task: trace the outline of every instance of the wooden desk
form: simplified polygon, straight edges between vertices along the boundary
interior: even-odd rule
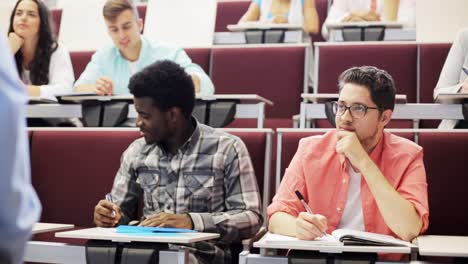
[[[74,228],[74,225],[72,224],[67,224],[47,223],[37,223],[33,226],[32,233],[33,234],[37,234],[47,232],[60,231]]]
[[[393,112],[392,119],[413,120],[422,120],[445,119],[449,119],[460,120],[464,119],[461,104],[396,104]],[[301,103],[299,122],[299,128],[305,128],[311,119],[326,119],[325,108],[325,104],[321,104]]]
[[[133,102],[133,95],[127,95],[103,96],[91,95],[79,95],[75,96],[64,96],[60,99],[74,104],[32,104],[27,106],[27,118],[82,118],[82,107],[80,103],[87,100],[94,100],[102,102],[115,101],[124,101]],[[197,100],[207,101],[226,100],[239,100],[244,103],[237,104],[235,118],[257,119],[257,128],[264,128],[265,112],[266,105],[273,105],[273,102],[261,96],[254,94],[219,94],[217,95],[209,95],[203,96],[199,95],[195,96]],[[137,114],[132,103],[129,108],[128,118],[136,118]]]
[[[415,29],[409,31],[404,29],[403,28],[403,24],[399,22],[381,21],[361,21],[359,22],[344,22],[330,23],[326,25],[329,31],[329,41],[343,41],[342,31],[346,29],[356,28],[359,29],[361,35],[360,37],[361,41],[365,41],[364,40],[365,29],[376,28],[384,28],[384,40],[388,32],[393,31],[389,35],[392,37],[388,40],[416,40],[416,33]],[[399,34],[402,37],[398,37]]]
[[[260,254],[254,254],[247,251],[241,252],[239,256],[239,264],[248,264],[252,263],[259,264],[287,264],[289,259],[285,256],[280,256],[276,254],[276,249],[292,249],[318,251],[325,253],[359,252],[371,253],[380,252],[404,254],[409,254],[416,251],[417,247],[387,247],[355,246],[330,246],[325,245],[321,246],[313,245],[302,245],[298,243],[286,242],[282,244],[280,243],[267,243],[266,241],[268,234],[258,241],[254,243],[254,247],[260,248]],[[375,262],[379,264],[384,262]]]
[[[160,234],[155,233],[151,234],[144,234],[140,233],[136,234],[128,233],[116,233],[116,228],[108,228],[94,227],[96,228],[91,228],[60,232],[55,234],[56,237],[65,238],[85,239],[106,240],[117,242],[144,242],[167,243],[190,243],[209,240],[219,238],[220,235],[215,233],[204,233],[200,232],[188,233],[180,233]]]
[[[86,263],[86,250],[85,243],[86,239],[96,239],[118,241],[123,243],[131,241],[146,241],[158,243],[167,243],[164,241],[175,243],[186,243],[186,241],[200,241],[218,238],[220,234],[196,233],[187,238],[181,238],[184,234],[177,238],[175,236],[162,238],[154,237],[146,239],[142,236],[129,237],[125,238],[119,236],[125,234],[117,234],[113,232],[114,228],[107,228],[107,230],[98,230],[103,228],[90,228],[56,233],[56,237],[66,238],[80,237],[76,243],[70,242],[65,243],[56,238],[51,238],[46,241],[29,241],[26,246],[24,261],[30,262],[53,263],[81,264]],[[188,263],[188,251],[183,247],[178,250],[161,250],[159,253],[160,263]]]
[[[435,102],[443,104],[460,104],[464,102],[464,101],[468,101],[468,93],[441,93],[436,97]]]
[[[235,24],[227,25],[228,30],[235,32],[251,30],[271,30],[277,29],[298,30],[302,30],[302,26],[298,24],[289,24],[269,23],[254,21],[250,22],[242,22],[238,24]]]
[[[417,238],[417,243],[419,247],[419,254],[422,256],[432,256],[455,257],[468,257],[468,237],[464,236],[442,236],[428,235],[426,236],[421,236]]]
[[[327,101],[333,100],[337,100],[339,98],[339,94],[337,93],[303,93],[302,92],[301,97],[302,98],[313,103],[323,103]],[[404,94],[397,94],[396,93],[395,98],[396,103],[406,103],[407,101],[407,96]]]

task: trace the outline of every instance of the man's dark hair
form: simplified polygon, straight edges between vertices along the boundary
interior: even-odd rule
[[[165,60],[158,61],[146,67],[141,71],[133,75],[129,82],[129,90],[136,98],[149,97],[153,99],[154,105],[162,111],[166,111],[172,107],[177,107],[181,109],[183,114],[187,119],[190,117],[194,107],[195,101],[195,96],[194,85],[191,77],[187,74],[183,68],[173,61]]]
[[[394,110],[396,89],[393,78],[389,73],[384,70],[371,66],[362,66],[360,67],[355,67],[345,70],[339,77],[339,90],[341,91],[346,83],[351,83],[363,86],[369,90],[372,101],[376,104],[380,112],[389,109]]]

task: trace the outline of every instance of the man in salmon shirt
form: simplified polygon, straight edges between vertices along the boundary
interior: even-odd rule
[[[311,240],[321,236],[325,232],[329,233],[338,228],[344,228],[391,235],[409,242],[427,229],[429,212],[428,207],[426,174],[423,162],[423,149],[413,142],[384,131],[385,126],[389,123],[394,108],[396,92],[393,79],[386,71],[370,66],[349,68],[339,76],[339,100],[334,105],[336,129],[319,136],[308,137],[301,140],[297,151],[285,173],[284,177],[271,205],[267,209],[270,232]],[[307,213],[295,194],[296,190],[303,194],[305,200],[310,207],[312,213]]]

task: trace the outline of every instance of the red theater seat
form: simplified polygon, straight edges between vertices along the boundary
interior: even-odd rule
[[[74,51],[76,52],[71,52],[70,55],[73,67],[75,78],[77,80],[78,80],[80,76],[85,69],[87,65],[91,60],[91,58],[95,51]]]
[[[232,24],[236,24],[242,16],[247,10],[251,2],[251,1],[248,0],[244,1],[230,1],[222,2],[218,1],[217,6],[217,11],[215,25],[215,32],[221,32],[230,31],[227,29],[227,25]]]
[[[31,156],[32,182],[37,192],[43,207],[41,221],[46,222],[71,223],[83,227],[93,226],[93,215],[94,207],[99,200],[103,199],[106,193],[110,192],[115,175],[119,167],[121,155],[131,142],[140,136],[137,131],[128,132],[90,131],[34,131],[32,137]]]
[[[269,118],[276,118],[291,119],[292,116],[299,113],[300,95],[303,91],[304,81],[304,63],[305,49],[302,47],[256,47],[254,48],[216,48],[212,50],[212,68],[211,77],[215,85],[217,94],[257,94],[271,100],[275,105],[266,107],[266,116]]]
[[[464,224],[468,218],[468,204],[465,202],[466,198],[468,182],[468,165],[467,161],[468,153],[468,132],[456,131],[451,132],[429,132],[419,133],[419,144],[424,148],[424,160],[427,176],[430,212],[429,217],[429,228],[426,234],[437,235],[445,235],[468,236],[468,227]]]
[[[433,103],[433,91],[436,86],[442,69],[451,46],[450,43],[428,43],[424,44],[419,44],[419,59],[420,73],[419,77],[420,83],[420,103]],[[420,120],[420,127],[425,128],[436,128],[440,122],[440,120]]]
[[[114,130],[103,131],[83,130],[55,130],[51,131],[32,131],[31,156],[32,182],[37,192],[43,207],[41,222],[71,223],[81,227],[93,226],[93,215],[94,207],[111,189],[115,175],[120,165],[120,159],[123,152],[140,135],[137,130],[122,131]],[[263,196],[264,184],[264,179],[269,176],[270,160],[271,142],[272,130],[239,129],[226,131],[241,138],[246,145],[251,156],[260,191]],[[261,199],[268,200],[270,196],[269,194]]]
[[[190,58],[191,58],[192,62],[200,66],[205,72],[205,73],[209,74],[210,68],[210,61],[211,49],[207,48],[189,48],[185,49],[185,51]]]

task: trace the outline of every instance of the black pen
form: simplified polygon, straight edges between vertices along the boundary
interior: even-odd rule
[[[308,205],[305,201],[303,195],[297,190],[296,189],[295,193],[298,198],[302,204],[305,209],[307,213],[312,214],[313,214],[312,211]]]
[[[312,214],[313,214],[312,210],[311,209],[305,201],[303,195],[297,190],[296,189],[295,193],[298,198],[301,202],[307,213]],[[327,235],[326,232],[322,232],[322,235],[325,236]]]

